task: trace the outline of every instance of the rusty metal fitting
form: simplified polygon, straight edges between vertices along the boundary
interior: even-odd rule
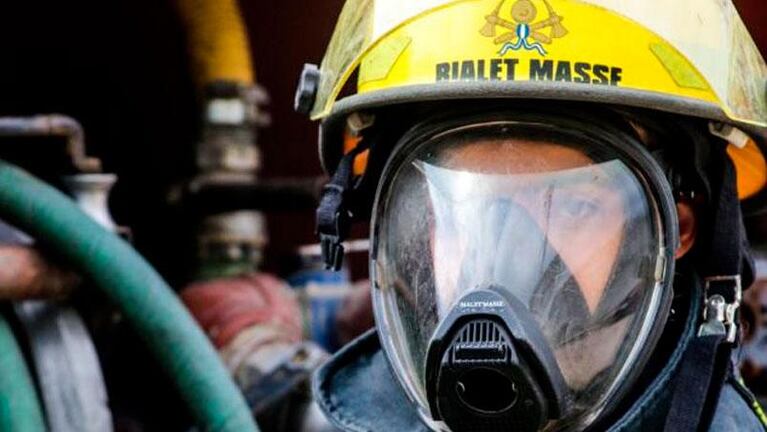
[[[202,176],[224,173],[255,174],[261,166],[261,155],[257,146],[257,129],[268,126],[272,120],[262,106],[268,103],[269,98],[266,90],[259,86],[227,81],[218,81],[208,85],[205,94],[203,120],[204,125],[201,139],[197,147],[197,164]]]
[[[101,162],[98,158],[88,157],[86,153],[84,135],[81,125],[73,118],[58,114],[51,114],[28,117],[0,117],[0,137],[41,137],[46,136],[61,137],[67,140],[67,152],[71,159],[73,165],[82,172],[87,173],[101,172]]]
[[[201,277],[206,278],[226,275],[231,276],[244,270],[251,271],[257,269],[263,258],[263,252],[268,242],[265,217],[262,213],[254,211],[237,211],[210,216],[203,219],[198,227],[197,240]]]

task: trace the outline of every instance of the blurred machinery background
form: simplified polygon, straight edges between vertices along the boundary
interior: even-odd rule
[[[265,431],[332,431],[310,401],[309,381],[312,371],[332,352],[374,324],[367,289],[367,226],[355,226],[346,267],[336,274],[323,269],[315,237],[314,209],[324,178],[316,154],[317,126],[292,110],[295,86],[304,61],[319,63],[343,0],[279,2],[275,0],[59,1],[28,0],[0,6],[0,159],[11,161],[69,194],[95,221],[128,240],[178,292],[215,347]],[[71,271],[56,254],[31,248],[34,240],[10,225],[0,224],[0,292],[14,303],[3,310],[31,368],[49,430],[189,431],[192,417],[136,331],[107,299],[90,288],[91,280]],[[744,376],[758,393],[767,394],[767,291],[752,289],[746,318],[751,324],[744,354]],[[767,55],[767,9],[760,0],[737,0],[757,41]],[[753,244],[767,251],[767,215],[755,215],[747,222]],[[767,287],[767,258],[762,258],[760,283]]]

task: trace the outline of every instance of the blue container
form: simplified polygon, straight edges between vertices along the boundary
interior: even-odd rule
[[[304,331],[306,336],[330,352],[336,351],[340,346],[337,333],[336,318],[345,297],[352,290],[348,269],[343,269],[338,272],[323,270],[321,261],[317,263],[309,262],[305,269],[298,272],[289,277],[288,281],[292,287],[298,291],[299,296],[304,314]]]

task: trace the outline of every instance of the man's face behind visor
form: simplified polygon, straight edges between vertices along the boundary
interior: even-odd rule
[[[441,168],[424,162],[414,162],[427,180],[434,215],[432,249],[438,307],[441,315],[446,314],[464,288],[494,285],[517,287],[515,296],[534,309],[546,308],[568,320],[539,322],[546,335],[564,343],[554,351],[561,363],[572,365],[567,356],[587,356],[589,361],[577,362],[591,367],[562,370],[567,382],[576,389],[585,387],[593,376],[614,360],[617,343],[610,338],[625,333],[626,318],[583,338],[579,337],[583,331],[573,320],[583,324],[594,316],[613,271],[623,241],[627,204],[620,188],[611,183],[613,171],[620,171],[620,162],[614,161],[597,164],[579,150],[553,143],[520,140],[478,142],[446,150]],[[553,294],[551,286],[539,286],[549,267],[554,269],[553,281],[562,288]]]
[[[472,281],[461,280],[462,263],[479,257],[466,255],[481,252],[472,249],[478,239],[494,230],[490,227],[477,231],[474,217],[492,225],[509,224],[515,216],[528,218],[535,223],[535,233],[543,235],[578,284],[590,313],[596,310],[613,267],[622,241],[626,209],[621,194],[610,182],[610,161],[601,167],[580,151],[553,143],[508,140],[479,142],[446,150],[442,168],[423,162],[414,162],[429,184],[432,209],[437,217],[433,227],[439,234],[434,237],[433,250],[435,273],[438,277],[437,283],[441,307],[449,307],[459,289],[458,283],[473,285],[489,282],[481,278],[502,278],[505,267],[502,262],[494,263],[494,275],[471,273]],[[523,239],[495,237],[499,251],[513,240],[517,247],[524,247]],[[498,219],[488,220],[477,212],[481,207]],[[498,234],[514,235],[512,227],[505,227]],[[537,258],[524,253],[523,257],[532,265]],[[494,242],[491,238],[479,240]]]
[[[657,311],[657,284],[655,270],[661,246],[656,210],[640,175],[609,148],[594,148],[551,133],[528,133],[523,137],[500,125],[483,125],[447,132],[409,150],[397,169],[390,170],[389,184],[379,192],[374,265],[378,325],[383,328],[384,347],[412,397],[425,407],[424,356],[435,329],[464,293],[477,289],[499,289],[522,303],[539,327],[567,385],[570,407],[563,417],[572,420],[602,404],[634,362]]]

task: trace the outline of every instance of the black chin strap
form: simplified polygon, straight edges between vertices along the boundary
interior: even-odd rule
[[[711,223],[712,230],[702,272],[705,282],[703,320],[696,337],[688,345],[678,372],[670,408],[664,430],[670,432],[708,431],[723,384],[731,367],[730,357],[738,337],[738,309],[742,296],[742,283],[749,285],[753,278],[753,266],[747,253],[747,245],[738,196],[734,166],[722,147],[720,156],[721,166],[721,181],[718,186],[718,196],[714,196],[714,213]]]

